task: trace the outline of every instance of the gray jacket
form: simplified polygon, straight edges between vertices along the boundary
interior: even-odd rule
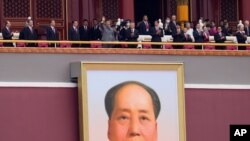
[[[102,33],[102,39],[100,40],[105,41],[115,41],[116,40],[115,37],[115,32],[113,28],[109,27],[104,24],[101,24],[100,26],[100,30]]]

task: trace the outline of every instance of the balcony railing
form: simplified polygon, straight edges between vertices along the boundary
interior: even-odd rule
[[[185,50],[186,49],[185,46],[201,46],[202,48],[200,49],[205,50],[212,50],[216,49],[212,47],[219,46],[231,47],[232,48],[227,48],[224,50],[238,50],[238,47],[241,46],[246,47],[246,50],[250,50],[250,44],[248,43],[244,44],[232,43],[234,42],[228,43],[215,43],[211,42],[205,43],[193,43],[195,42],[189,43],[185,42],[180,43],[172,42],[151,42],[147,41],[141,42],[132,42],[108,41],[66,41],[68,40],[62,41],[57,41],[37,40],[0,40],[0,44],[3,45],[3,43],[13,43],[14,45],[14,47],[26,47],[27,44],[32,43],[37,44],[37,47],[48,47],[49,44],[54,44],[54,46],[52,47],[59,48],[63,48],[63,47],[59,45],[67,45],[68,48],[71,48],[71,45],[76,44],[86,44],[90,45],[89,48],[102,48],[102,45],[137,45],[137,47],[135,48],[141,49],[145,49],[143,48],[150,49],[150,47],[145,47],[143,46],[159,45],[162,47],[159,49],[174,49],[170,47],[173,46],[184,46]],[[25,44],[22,46],[18,46],[18,44]],[[126,46],[121,46],[121,48],[126,48]]]

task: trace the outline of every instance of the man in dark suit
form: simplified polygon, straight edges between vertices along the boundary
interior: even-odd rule
[[[173,36],[173,42],[175,42],[179,43],[184,42],[184,37],[185,39],[184,33],[181,29],[180,25],[177,25],[176,27],[176,31],[174,32],[172,36]],[[183,49],[183,46],[181,45],[174,45],[173,48],[176,49]]]
[[[88,22],[89,21],[85,19],[84,21],[83,19],[83,25],[79,28],[80,40],[83,41],[90,41],[90,30]],[[81,47],[90,47],[90,44],[82,44]]]
[[[149,22],[148,21],[148,16],[146,15],[144,15],[143,20],[139,25],[139,31],[140,35],[150,35],[150,27],[151,27]]]
[[[151,42],[162,42],[162,39],[160,39],[164,36],[163,33],[163,28],[162,30],[159,26],[159,21],[157,20],[155,20],[154,25],[155,26],[150,29],[150,33],[152,37]],[[161,45],[152,45],[152,48],[156,49],[160,49],[161,47]]]
[[[25,27],[22,29],[21,30],[19,34],[19,40],[24,40],[24,31]]]
[[[47,40],[52,41],[58,41],[59,40],[59,36],[58,32],[55,27],[56,23],[55,24],[55,20],[51,20],[50,25],[47,29]],[[56,44],[55,43],[51,43],[50,46],[51,47],[55,47]]]
[[[246,35],[244,30],[244,26],[240,25],[238,28],[238,30],[236,34],[237,40],[239,44],[246,44],[247,39],[247,35]],[[239,46],[238,49],[241,50],[246,50],[246,46]]]
[[[224,23],[224,26],[222,28],[222,33],[226,36],[231,36],[233,34],[231,29],[229,27],[229,23],[228,22]]]
[[[135,30],[135,24],[136,23],[132,22],[131,21],[130,28],[127,29],[126,33],[127,41],[132,42],[137,42],[137,40],[139,36],[139,32],[136,28]],[[128,45],[129,48],[135,48],[138,46],[136,45]]]
[[[172,33],[169,25],[170,23],[170,18],[167,17],[165,21],[164,29],[165,35],[172,35]]]
[[[101,40],[102,37],[101,32],[99,28],[99,24],[97,19],[93,19],[93,26],[90,31],[91,39],[92,40],[96,41],[97,40]]]
[[[247,19],[244,23],[244,30],[246,35],[249,36],[250,36],[250,32],[249,21]]]
[[[193,35],[196,43],[203,43],[204,39],[203,38],[203,32],[201,31],[200,24],[197,24],[196,27],[193,32]],[[202,49],[202,46],[195,46],[196,49]]]
[[[130,24],[130,22],[126,21],[125,21],[121,23],[121,28],[118,35],[118,40],[121,41],[127,41],[128,40],[126,34]]]
[[[222,27],[218,27],[217,29],[217,33],[214,35],[214,39],[216,43],[225,43],[226,39],[226,37],[224,33],[222,31]],[[216,46],[216,49],[219,50],[224,50],[225,48],[225,46]]]
[[[72,25],[69,30],[69,35],[68,36],[70,41],[80,41],[80,37],[78,25],[78,21],[76,20],[75,19],[72,23]],[[78,48],[79,46],[79,44],[72,44],[72,47]]]
[[[13,34],[13,32],[11,30],[11,25],[10,21],[6,21],[5,24],[5,26],[2,30],[2,35],[4,40],[12,40]],[[13,43],[3,43],[3,46],[6,47],[13,47]]]
[[[29,20],[27,21],[28,25],[26,28],[25,26],[23,32],[24,36],[24,40],[37,40],[37,34],[35,30],[34,31],[33,22],[32,20]],[[27,47],[36,47],[37,45],[37,43],[27,43]]]
[[[172,16],[171,20],[169,24],[170,32],[171,34],[176,33],[176,27],[177,23],[176,19],[176,15],[172,15]]]

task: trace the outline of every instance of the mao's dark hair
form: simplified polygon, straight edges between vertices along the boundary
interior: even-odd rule
[[[157,119],[161,109],[161,106],[159,98],[157,94],[153,89],[146,85],[140,82],[134,81],[128,81],[121,83],[117,85],[116,85],[107,91],[105,98],[105,108],[107,113],[110,119],[113,111],[115,100],[116,95],[119,90],[124,87],[131,84],[137,85],[143,88],[148,92],[151,97],[153,105],[155,118]]]

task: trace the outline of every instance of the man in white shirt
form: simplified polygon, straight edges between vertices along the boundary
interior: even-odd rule
[[[130,28],[128,28],[127,32],[126,30],[127,41],[132,42],[137,42],[137,40],[139,36],[139,32],[136,28],[135,30],[135,24],[136,23],[132,22],[131,21]],[[138,46],[136,45],[128,45],[129,48],[135,48]]]

